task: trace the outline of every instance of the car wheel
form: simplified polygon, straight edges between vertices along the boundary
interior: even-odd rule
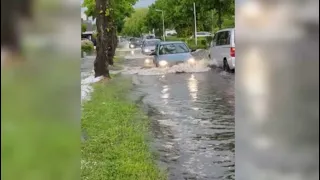
[[[224,59],[223,64],[223,70],[227,72],[230,72],[231,71],[227,61],[228,60]]]

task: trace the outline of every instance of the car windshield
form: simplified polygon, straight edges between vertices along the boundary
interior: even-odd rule
[[[175,43],[171,44],[168,44],[160,45],[159,50],[159,54],[162,55],[167,54],[171,54],[186,53],[190,51],[188,47],[183,43]]]
[[[154,46],[160,41],[156,40],[158,41],[146,41],[144,42],[144,46]]]

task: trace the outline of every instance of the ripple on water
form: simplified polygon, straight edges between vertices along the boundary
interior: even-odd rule
[[[143,102],[149,104],[157,111],[149,114],[156,133],[156,138],[158,149],[160,153],[160,161],[166,164],[168,168],[170,180],[183,179],[211,180],[218,179],[234,179],[234,125],[233,106],[229,107],[226,101],[231,94],[223,95],[228,87],[223,84],[219,86],[217,77],[209,77],[214,72],[187,74],[172,74],[179,71],[190,72],[204,72],[208,70],[206,63],[199,63],[197,67],[191,67],[185,64],[180,65],[165,69],[152,68],[148,69],[143,69],[136,67],[128,67],[124,73],[131,74],[137,74],[140,81],[140,85],[136,87],[139,92],[143,91],[146,95]]]

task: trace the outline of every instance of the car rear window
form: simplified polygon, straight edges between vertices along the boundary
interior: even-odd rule
[[[229,31],[222,31],[218,33],[217,42],[216,40],[216,45],[230,45],[231,32]]]
[[[154,46],[159,42],[161,41],[158,40],[154,40],[156,41],[146,41],[144,42],[144,46]]]

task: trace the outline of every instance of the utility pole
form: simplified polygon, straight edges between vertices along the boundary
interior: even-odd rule
[[[215,32],[214,31],[214,12],[215,11],[211,10],[212,16],[212,28],[211,26],[212,30],[211,29],[212,32],[211,33]]]
[[[164,17],[164,11],[162,11],[162,17],[163,23],[162,21],[163,25],[163,33],[164,41],[166,41],[166,34],[165,30]]]
[[[162,22],[163,26],[162,24],[163,28],[163,36],[165,42],[166,37],[165,39],[166,35],[165,30],[164,15],[164,11],[159,9],[157,9],[155,10],[162,13]]]
[[[218,19],[219,23],[218,21],[219,25],[218,23],[219,27],[219,30],[221,30],[222,26],[221,28],[222,24],[221,15],[221,4],[222,0],[219,0],[219,8],[218,15]]]
[[[193,3],[194,9],[194,25],[195,31],[194,29],[195,39],[195,43],[197,47],[197,26],[196,13],[196,9],[195,2]]]

